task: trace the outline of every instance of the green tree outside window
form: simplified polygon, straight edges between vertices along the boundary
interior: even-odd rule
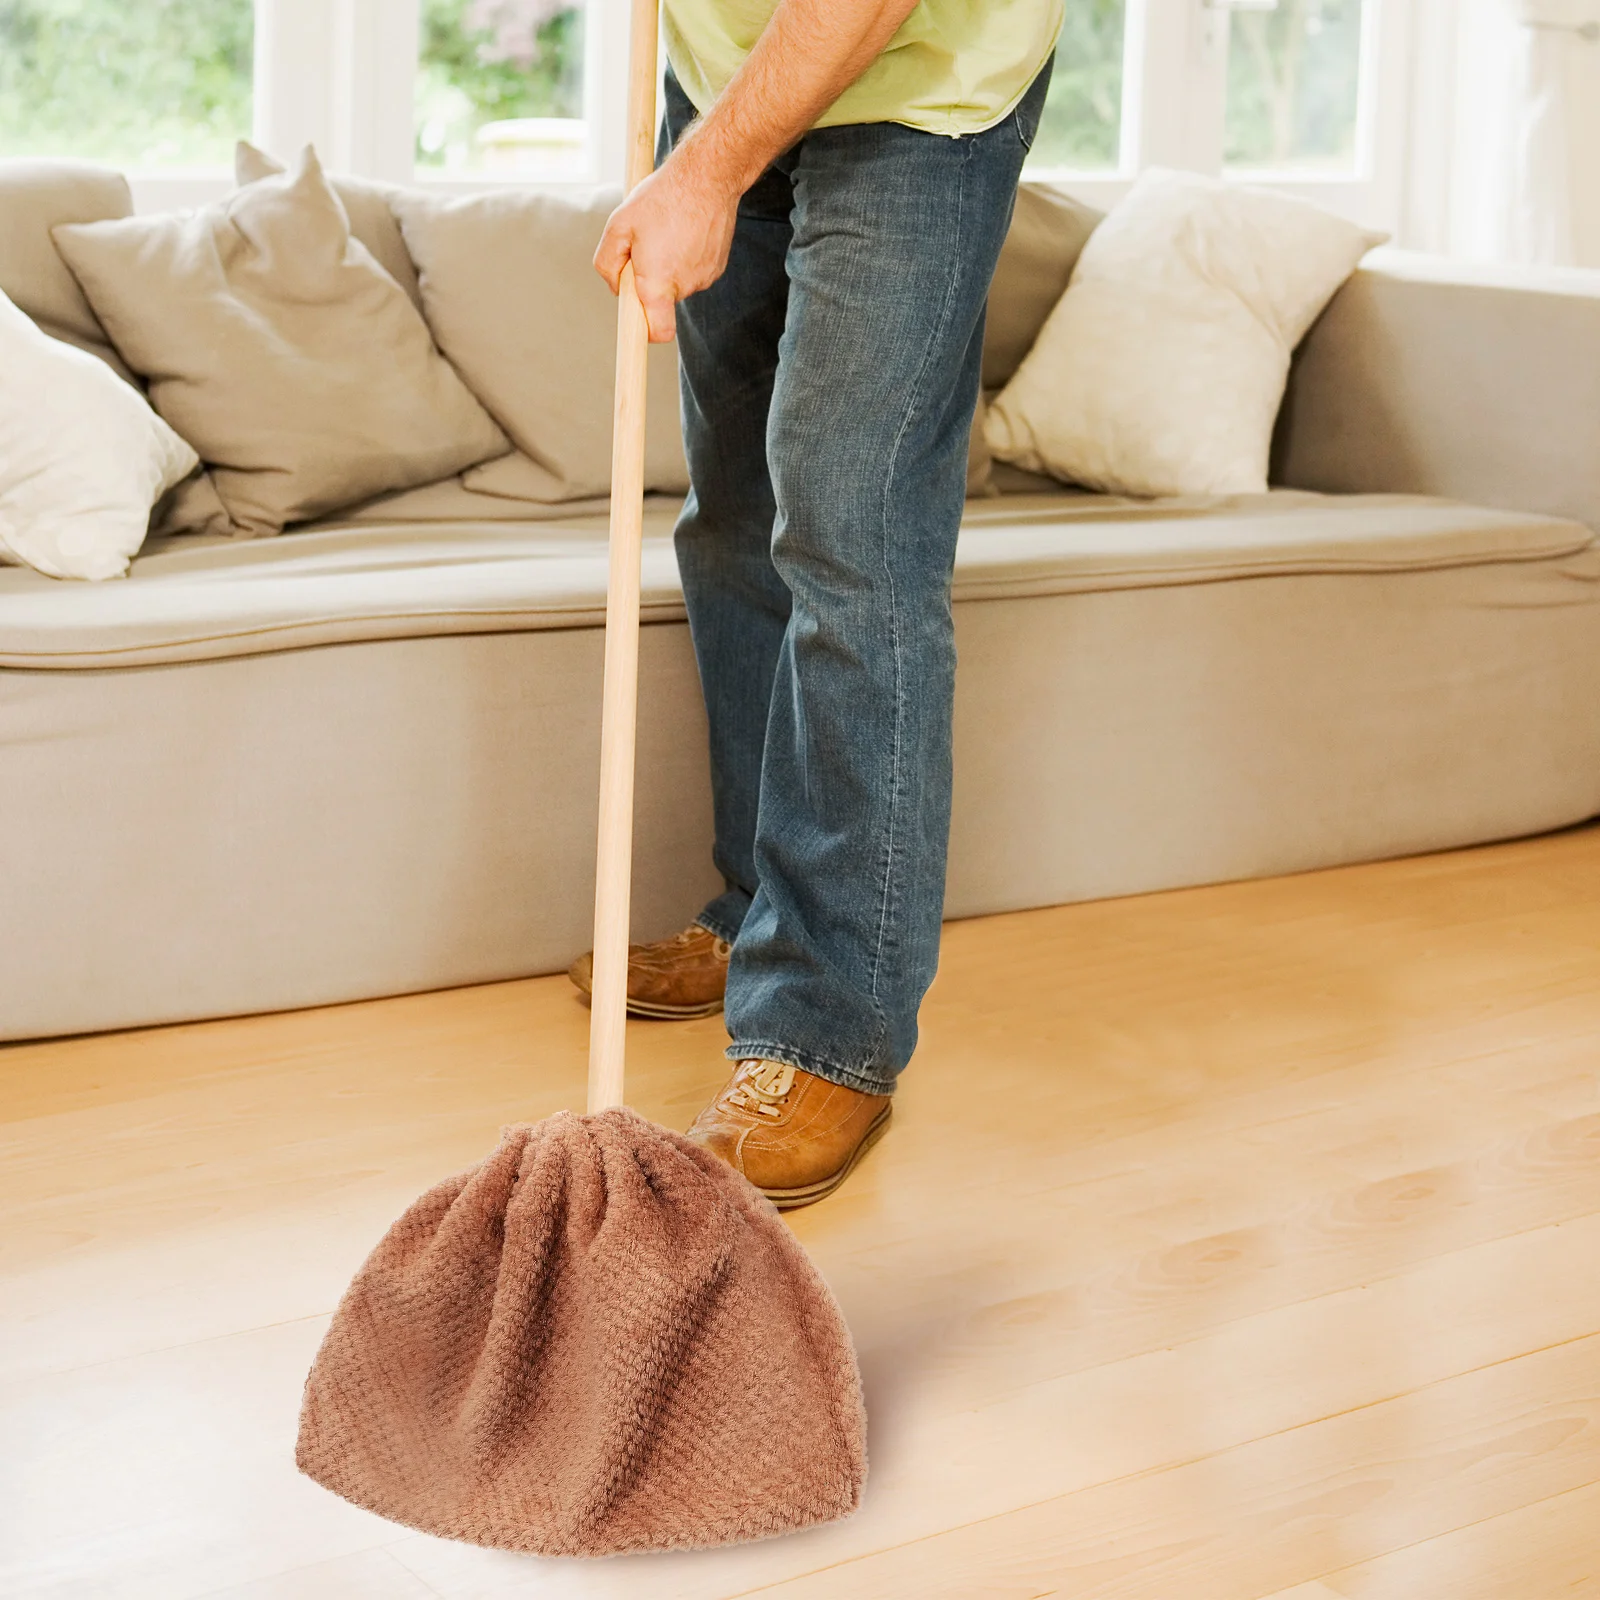
[[[416,92],[417,160],[420,169],[473,168],[481,163],[480,130],[489,124],[521,120],[582,117],[582,13],[567,0],[423,0],[419,69]]]
[[[1362,0],[1279,0],[1271,10],[1235,11],[1230,18],[1224,163],[1231,167],[1277,169],[1349,169],[1354,160],[1359,88],[1362,17]]]
[[[253,36],[253,0],[0,0],[0,155],[78,156],[133,168],[230,165],[233,141],[250,133]]]
[[[1062,34],[1057,47],[1050,89],[1030,159],[1032,166],[1089,170],[1115,168],[1119,164],[1125,13],[1124,0],[1067,0]]]

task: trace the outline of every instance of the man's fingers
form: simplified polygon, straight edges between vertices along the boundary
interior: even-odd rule
[[[671,341],[675,335],[675,296],[671,286],[635,278],[635,288],[645,313],[651,342],[662,343]],[[614,293],[620,292],[621,273],[632,257],[632,232],[617,226],[614,218],[607,226],[594,257],[594,265]]]
[[[675,334],[675,297],[670,288],[652,282],[635,279],[635,286],[645,313],[651,342],[662,343],[671,341]]]
[[[621,271],[631,254],[631,237],[615,225],[614,217],[607,225],[596,251],[593,263],[596,269],[605,280],[614,294],[619,292]]]
[[[635,277],[635,288],[646,316],[650,340],[658,343],[671,341],[675,334],[675,296],[671,284]],[[614,218],[609,222],[594,256],[594,266],[615,293],[620,292],[621,274],[632,257],[632,231],[617,226]]]

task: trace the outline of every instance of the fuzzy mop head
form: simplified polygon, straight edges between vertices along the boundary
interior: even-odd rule
[[[865,1478],[864,1415],[854,1351],[833,1296],[773,1209],[739,1174],[685,1138],[621,1109],[512,1127],[486,1162],[431,1189],[396,1222],[362,1267],[341,1302],[306,1383],[297,1452],[299,1468],[333,1492],[382,1516],[432,1534],[519,1551],[583,1557],[650,1549],[705,1547],[775,1535],[850,1514]]]

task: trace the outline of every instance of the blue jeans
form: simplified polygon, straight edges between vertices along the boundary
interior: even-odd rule
[[[709,719],[716,862],[726,886],[697,920],[734,944],[725,997],[732,1058],[769,1057],[861,1091],[889,1093],[916,1046],[918,1008],[937,966],[949,826],[954,652],[950,588],[980,364],[986,298],[1047,86],[1048,66],[1012,115],[983,133],[953,138],[886,123],[810,131],[743,196],[726,274],[677,308],[684,424],[692,489],[676,528],[676,550]],[[662,154],[693,121],[694,108],[669,73]]]

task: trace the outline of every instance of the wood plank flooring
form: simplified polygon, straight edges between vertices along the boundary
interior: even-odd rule
[[[299,1013],[0,1048],[0,1594],[11,1600],[570,1600],[1039,1600],[1600,1600],[1600,828],[1483,850],[954,924],[892,1132],[838,1196],[789,1220],[839,1295],[858,1345],[868,1392],[872,1473],[865,1507],[847,1524],[736,1550],[587,1564],[523,1558],[426,1539],[346,1506],[295,1474],[291,1454],[300,1384],[339,1291],[384,1227],[422,1188],[491,1149],[500,1124],[582,1104],[587,1017],[558,978]],[[644,1114],[683,1127],[721,1079],[721,1021],[630,1025],[630,1098]]]

